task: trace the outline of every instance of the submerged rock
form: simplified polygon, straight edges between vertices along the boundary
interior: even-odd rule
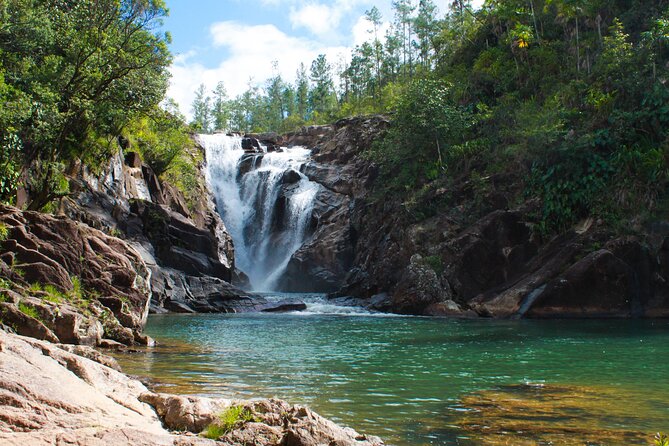
[[[260,311],[265,312],[277,313],[280,312],[285,312],[302,311],[307,309],[307,306],[304,302],[296,300],[284,300],[277,302],[270,302],[260,307]]]
[[[624,398],[624,390],[616,388],[542,384],[509,385],[496,389],[478,392],[462,397],[456,417],[449,422],[458,426],[473,444],[488,445],[520,445],[555,444],[574,446],[588,444],[649,444],[651,433],[631,431],[620,427],[640,417],[638,403],[631,403],[634,398]],[[646,425],[648,420],[639,420],[635,425]],[[626,400],[628,404],[619,404]]]

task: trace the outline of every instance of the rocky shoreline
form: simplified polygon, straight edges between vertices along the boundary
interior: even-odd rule
[[[384,443],[376,437],[362,435],[349,428],[342,428],[304,407],[294,406],[279,400],[239,401],[151,393],[142,383],[119,372],[115,361],[91,348],[64,346],[12,334],[0,328],[0,444],[21,446],[28,445],[165,445],[191,446],[208,445],[274,445],[313,446],[324,444],[339,446],[378,446]],[[230,407],[239,407],[249,415],[242,419],[234,420],[215,440],[199,436],[209,425],[220,423],[219,419]]]

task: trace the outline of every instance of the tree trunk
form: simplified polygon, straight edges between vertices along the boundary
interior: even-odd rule
[[[577,63],[577,73],[580,73],[580,50],[579,31],[579,27],[578,16],[577,13],[575,17],[576,33],[576,43]]]
[[[531,11],[533,19],[534,26],[535,32],[536,37],[539,44],[541,43],[541,37],[539,33],[535,11],[534,7],[533,0],[530,0]]]

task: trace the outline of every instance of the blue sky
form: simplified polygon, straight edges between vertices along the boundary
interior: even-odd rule
[[[231,97],[242,93],[250,83],[259,84],[273,75],[272,61],[278,61],[278,70],[285,80],[292,81],[301,61],[308,69],[312,60],[319,54],[326,54],[332,66],[343,62],[354,46],[370,38],[368,22],[363,19],[365,11],[376,5],[381,11],[385,20],[392,21],[391,0],[245,0],[166,0],[171,15],[166,19],[164,28],[172,34],[173,42],[171,46],[175,59],[171,69],[172,78],[168,95],[178,102],[182,112],[189,116],[195,89],[203,82],[211,91],[219,81],[223,81]],[[434,0],[441,12],[445,11],[450,0]],[[472,3],[480,4],[480,0]]]

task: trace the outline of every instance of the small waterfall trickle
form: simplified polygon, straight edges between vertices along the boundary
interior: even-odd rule
[[[207,162],[206,175],[217,202],[219,212],[235,244],[236,266],[249,277],[253,289],[259,291],[273,291],[292,257],[304,242],[311,217],[314,201],[320,187],[317,183],[311,182],[299,169],[309,160],[310,150],[300,147],[284,148],[268,153],[262,145],[260,153],[247,153],[242,147],[242,137],[218,134],[214,135],[198,135],[205,149]]]

